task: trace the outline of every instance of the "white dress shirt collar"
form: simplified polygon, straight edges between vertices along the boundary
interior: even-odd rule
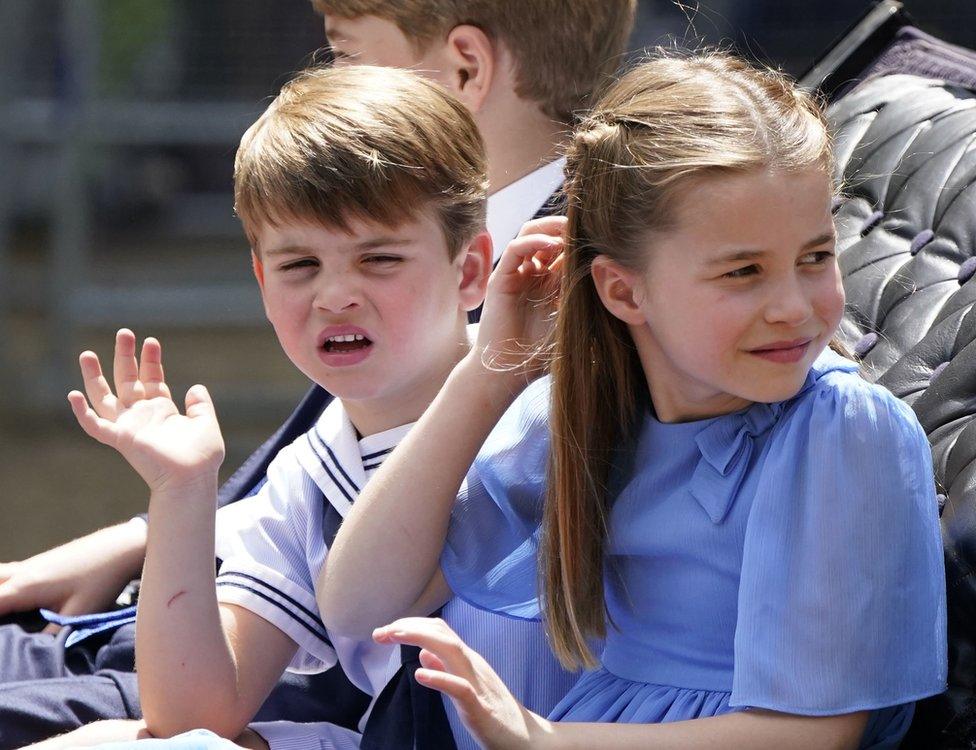
[[[487,211],[487,227],[492,239],[494,260],[497,261],[505,247],[518,233],[524,223],[532,219],[553,193],[563,184],[564,176],[565,158],[560,158],[541,167],[489,196]]]

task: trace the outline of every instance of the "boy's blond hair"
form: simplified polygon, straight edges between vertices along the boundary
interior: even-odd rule
[[[562,122],[571,122],[574,112],[586,106],[593,94],[607,82],[619,64],[634,23],[636,0],[311,0],[317,12],[344,18],[372,15],[394,22],[420,53],[434,40],[446,38],[451,29],[462,24],[476,25],[490,37],[501,41],[514,57],[516,68],[516,93],[522,98],[537,101],[546,114]]]
[[[487,188],[486,163],[483,142],[468,111],[442,88],[410,72],[388,68],[361,66],[344,68],[322,68],[307,70],[288,83],[260,118],[244,134],[234,162],[235,208],[255,252],[260,253],[255,236],[263,225],[278,226],[282,221],[302,220],[348,231],[351,218],[395,226],[429,208],[441,224],[451,260],[485,225]]]

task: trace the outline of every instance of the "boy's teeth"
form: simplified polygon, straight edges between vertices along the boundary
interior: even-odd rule
[[[350,334],[348,335],[342,335],[329,337],[327,341],[336,343],[343,342],[345,343],[357,341],[363,341],[365,337],[359,334]]]

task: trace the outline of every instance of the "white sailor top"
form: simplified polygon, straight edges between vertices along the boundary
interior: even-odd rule
[[[299,672],[318,672],[339,663],[353,684],[375,698],[400,667],[399,648],[332,635],[324,628],[316,603],[315,586],[336,529],[370,476],[408,431],[411,424],[360,439],[338,399],[331,402],[311,430],[279,453],[268,469],[266,482],[255,496],[235,503],[235,513],[222,514],[218,522],[217,555],[222,561],[217,580],[217,601],[241,606],[267,620],[289,636],[300,647],[288,669]],[[444,607],[441,617],[488,660],[524,704],[543,715],[549,712],[579,677],[562,670],[549,650],[542,625],[485,612],[456,599]],[[450,700],[444,703],[459,750],[478,746],[464,729]],[[359,724],[364,727],[368,711]]]

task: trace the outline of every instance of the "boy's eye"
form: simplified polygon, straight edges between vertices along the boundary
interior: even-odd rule
[[[376,265],[392,265],[401,262],[403,257],[390,255],[372,255],[362,258],[365,263]]]
[[[281,270],[286,271],[303,268],[311,268],[317,266],[317,260],[310,258],[305,258],[293,261],[281,265]]]
[[[759,273],[759,266],[755,264],[750,264],[750,265],[735,269],[722,275],[723,278],[734,279],[744,278]]]

